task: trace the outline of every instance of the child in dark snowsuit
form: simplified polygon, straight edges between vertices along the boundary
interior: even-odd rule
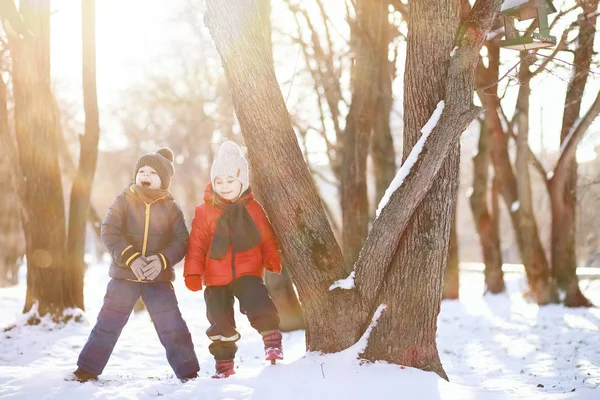
[[[103,242],[113,258],[109,272],[111,279],[108,284],[103,306],[98,316],[97,321],[79,357],[73,379],[83,382],[96,379],[103,371],[105,366],[137,300],[141,296],[148,310],[160,340],[166,351],[167,359],[177,377],[183,381],[197,377],[199,366],[189,330],[180,312],[172,283],[175,276],[173,266],[183,259],[187,251],[188,233],[181,210],[168,191],[171,179],[174,174],[173,154],[169,148],[162,148],[155,153],[142,156],[135,165],[134,183],[114,199],[103,222],[101,232]]]
[[[232,142],[224,142],[211,168],[211,182],[205,189],[204,202],[195,209],[188,251],[184,268],[185,284],[192,291],[201,290],[203,281],[206,287],[204,294],[210,326],[206,333],[212,341],[209,350],[216,360],[216,378],[225,378],[235,373],[234,360],[240,335],[236,329],[233,306],[235,296],[240,303],[240,309],[249,319],[252,326],[262,335],[265,349],[265,359],[272,361],[283,358],[281,342],[282,336],[279,330],[279,316],[263,282],[264,270],[279,273],[281,269],[281,262],[276,241],[270,224],[261,206],[253,197],[248,180],[248,165],[237,145]]]

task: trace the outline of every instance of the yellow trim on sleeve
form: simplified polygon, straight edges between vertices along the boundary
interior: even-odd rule
[[[132,245],[127,246],[123,251],[122,250],[121,257],[125,254],[125,252],[134,246]]]
[[[129,262],[138,255],[141,253],[137,252],[135,253],[126,261],[126,265],[129,266]]]
[[[159,253],[159,255],[161,258],[163,262],[164,266],[163,270],[167,268],[167,262],[165,256],[161,253]]]

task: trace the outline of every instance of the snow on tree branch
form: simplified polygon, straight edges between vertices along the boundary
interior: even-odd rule
[[[442,100],[438,104],[432,115],[426,124],[421,130],[422,135],[418,142],[414,146],[385,193],[379,204],[376,213],[377,218],[383,209],[387,204],[391,196],[402,184],[410,172],[411,169],[418,159],[419,155],[421,152],[428,137],[437,124],[443,111],[446,103]]]
[[[341,279],[336,281],[329,287],[329,291],[331,291],[337,288],[344,289],[348,289],[346,290],[352,289],[355,287],[354,280],[355,275],[355,271],[352,271],[348,277],[344,279]]]

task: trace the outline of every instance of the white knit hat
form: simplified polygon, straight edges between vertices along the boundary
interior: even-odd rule
[[[240,147],[235,143],[231,141],[227,141],[220,146],[217,157],[214,159],[210,174],[213,187],[216,177],[221,176],[232,176],[237,179],[242,183],[241,194],[249,187],[249,177],[247,160],[243,156]]]

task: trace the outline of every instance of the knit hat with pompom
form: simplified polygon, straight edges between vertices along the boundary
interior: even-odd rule
[[[170,187],[171,179],[175,172],[173,163],[174,159],[174,155],[171,149],[167,148],[162,148],[154,153],[146,154],[139,158],[135,165],[134,176],[134,182],[139,169],[144,166],[149,166],[155,170],[161,180],[161,189],[167,189]]]
[[[242,184],[241,194],[249,187],[249,177],[247,160],[243,156],[240,147],[235,143],[231,141],[228,141],[223,143],[220,147],[216,158],[214,159],[211,170],[211,181],[214,187],[215,178],[219,176],[231,176],[239,180]]]

